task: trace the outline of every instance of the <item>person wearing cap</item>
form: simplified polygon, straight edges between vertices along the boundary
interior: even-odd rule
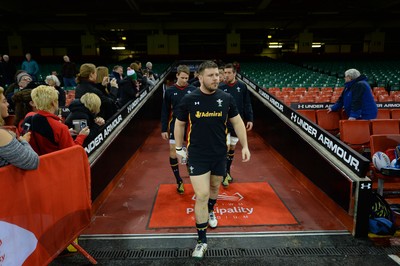
[[[75,99],[79,99],[86,93],[94,93],[100,97],[101,101],[101,107],[99,116],[103,117],[106,121],[114,115],[117,111],[117,106],[113,99],[104,94],[97,88],[95,86],[97,75],[96,65],[90,63],[86,63],[81,65],[80,70],[77,76],[77,80],[78,84],[76,88],[75,95]]]
[[[15,79],[15,83],[10,85],[6,92],[6,97],[9,104],[9,110],[12,111],[14,110],[14,103],[12,99],[12,96],[17,92],[26,89],[30,88],[29,85],[32,81],[32,80],[31,76],[26,72],[21,70],[17,72]]]
[[[129,68],[128,68],[127,72],[127,76],[119,83],[119,89],[120,97],[118,100],[118,105],[121,107],[128,103],[129,101],[134,99],[138,97],[139,95],[139,84],[137,81],[137,74],[133,69]]]

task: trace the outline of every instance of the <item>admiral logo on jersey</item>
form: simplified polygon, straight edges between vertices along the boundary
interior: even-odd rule
[[[215,111],[211,112],[208,111],[206,112],[197,111],[195,115],[196,118],[211,117],[222,117],[223,115],[222,111],[218,112]]]

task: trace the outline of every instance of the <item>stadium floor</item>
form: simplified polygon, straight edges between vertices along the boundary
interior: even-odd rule
[[[307,187],[302,184],[301,174],[276,153],[260,136],[251,131],[248,136],[252,157],[249,163],[241,163],[239,159],[240,149],[237,148],[231,173],[234,178],[234,184],[226,188],[221,187],[219,208],[231,206],[231,210],[238,210],[242,206],[242,210],[254,208],[252,215],[258,219],[251,219],[251,213],[219,213],[219,227],[215,229],[208,229],[208,240],[209,248],[204,259],[200,261],[191,258],[191,251],[195,245],[195,235],[194,223],[184,224],[185,217],[175,220],[173,215],[165,214],[187,210],[190,199],[189,190],[190,183],[186,170],[182,165],[180,171],[186,185],[188,200],[173,190],[161,201],[170,203],[159,209],[156,203],[163,186],[175,183],[168,161],[168,144],[160,138],[160,128],[156,128],[143,145],[127,164],[114,189],[97,209],[90,225],[79,238],[79,244],[85,249],[102,265],[242,265],[251,263],[258,265],[398,265],[390,256],[400,253],[400,246],[387,238],[379,243],[368,239],[355,239],[348,230],[349,226],[344,224],[330,211],[324,205],[329,199],[314,196]],[[50,265],[90,265],[89,261],[79,253],[71,253],[54,260]],[[241,189],[249,184],[268,185],[273,189],[267,191],[273,198],[257,198],[257,193]],[[281,223],[270,217],[287,217],[288,212],[292,218]],[[162,217],[153,222],[159,211],[168,216],[163,223]],[[223,202],[227,198],[232,199],[240,194],[238,202]],[[166,213],[165,208],[173,208]],[[237,223],[232,225],[232,218]]]

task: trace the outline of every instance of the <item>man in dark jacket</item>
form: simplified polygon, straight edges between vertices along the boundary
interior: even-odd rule
[[[137,76],[136,72],[132,69],[127,70],[127,77],[126,77],[119,83],[119,87],[120,99],[119,97],[118,102],[119,108],[123,106],[131,100],[136,99],[139,95],[139,87],[137,81]]]
[[[366,120],[375,119],[377,116],[377,106],[372,93],[370,85],[367,81],[367,77],[363,75],[356,69],[348,69],[345,73],[345,88],[342,93],[337,102],[332,106],[328,108],[328,113],[332,111],[338,111],[343,108],[349,120]]]
[[[77,72],[76,66],[75,63],[71,62],[69,57],[66,55],[64,55],[63,60],[64,58],[64,63],[62,67],[62,70],[61,75],[62,73],[64,87],[76,87],[76,85],[77,85],[75,80]]]

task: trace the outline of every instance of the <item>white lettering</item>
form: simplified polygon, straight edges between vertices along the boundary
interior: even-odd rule
[[[361,171],[359,169],[359,165],[360,163],[358,159],[354,157],[349,153],[341,147],[335,143],[327,136],[320,134],[319,138],[318,136],[318,141],[321,143],[334,153],[339,158],[343,160],[348,166],[354,168],[357,172]]]
[[[85,147],[85,151],[89,154],[98,146],[102,143],[104,139],[103,140],[103,135],[101,132],[96,138],[89,143],[87,147]]]

